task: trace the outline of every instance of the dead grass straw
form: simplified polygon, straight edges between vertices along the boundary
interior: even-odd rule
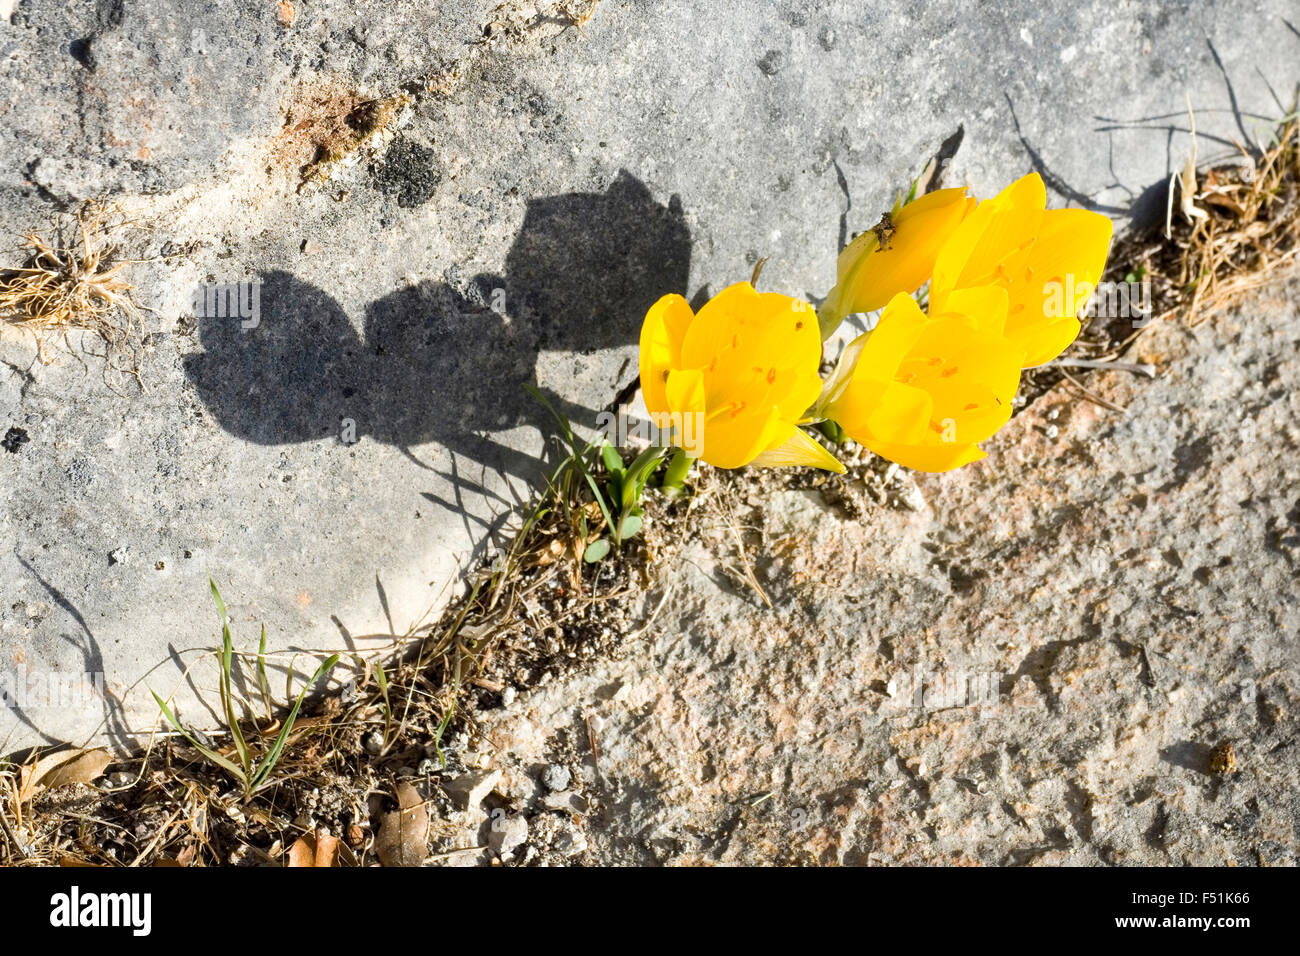
[[[71,222],[57,222],[48,234],[33,232],[23,236],[19,252],[25,257],[20,267],[0,270],[0,321],[32,333],[37,343],[38,361],[49,362],[47,347],[52,340],[67,342],[68,333],[87,330],[103,341],[110,364],[139,378],[137,334],[142,316],[131,295],[134,288],[121,274],[131,261],[119,259],[112,235],[123,224],[110,222],[110,208],[94,202],[83,205]]]
[[[1144,329],[1157,323],[1176,322],[1192,328],[1296,263],[1300,255],[1300,117],[1294,109],[1276,128],[1269,146],[1259,154],[1239,144],[1241,159],[1199,172],[1192,161],[1170,180],[1169,214],[1167,222],[1120,238],[1113,247],[1103,281],[1113,283],[1150,282],[1150,299],[1147,316],[1097,316],[1088,321],[1068,356],[1101,363],[1115,362],[1128,354]],[[1067,377],[1060,368],[1050,365],[1026,372],[1022,391],[1025,405]],[[1086,394],[1088,389],[1076,380],[1075,385]]]

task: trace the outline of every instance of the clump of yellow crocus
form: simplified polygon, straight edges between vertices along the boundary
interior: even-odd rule
[[[944,189],[903,204],[841,251],[837,265],[837,282],[815,318],[808,304],[778,294],[758,294],[748,282],[730,286],[695,314],[682,296],[664,296],[647,314],[641,337],[641,383],[647,407],[656,419],[671,421],[686,452],[723,468],[757,465],[809,465],[842,472],[844,467],[798,426],[810,420],[827,418],[860,443],[888,460],[922,471],[943,472],[985,457],[978,445],[1008,421],[1021,370],[1057,357],[1080,332],[1079,314],[1101,277],[1113,226],[1105,216],[1079,209],[1047,210],[1042,178],[1031,173],[979,205],[961,189]],[[872,311],[886,309],[874,330],[852,341],[824,390],[817,376],[822,342],[848,314]],[[909,296],[929,280],[929,316]]]
[[[818,312],[823,338],[828,337],[848,314],[875,311],[885,306],[897,293],[913,293],[929,279],[941,247],[977,204],[962,187],[935,191],[905,204],[900,204],[874,228],[860,234],[841,251],[837,263],[837,282]]]
[[[808,303],[774,293],[758,293],[749,282],[741,282],[724,289],[696,313],[681,295],[666,295],[651,307],[643,324],[640,341],[641,388],[647,408],[660,426],[670,422],[686,452],[723,469],[748,465],[807,465],[842,472],[845,468],[798,425],[823,388],[818,372],[823,349],[815,313]]]
[[[911,297],[903,292],[891,299],[875,329],[850,343],[822,404],[823,415],[840,425],[849,436],[884,458],[920,471],[943,472],[985,457],[976,444],[990,437],[1009,419],[1023,359],[1023,346],[1003,334],[1009,299],[1004,289],[987,286],[954,292],[946,299],[945,310],[926,316]]]
[[[1041,176],[1032,172],[1013,183],[992,199],[980,203],[946,239],[935,260],[929,295],[931,312],[943,312],[949,298],[959,290],[991,285],[1006,290],[1009,300],[1005,335],[1024,348],[1024,368],[1040,365],[1058,356],[1079,335],[1079,314],[1094,291],[1105,264],[1112,231],[1111,221],[1102,214],[1080,209],[1045,210],[1046,195]]]

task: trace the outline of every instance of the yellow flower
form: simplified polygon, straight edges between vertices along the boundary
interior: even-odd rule
[[[987,286],[954,292],[947,298],[947,311],[927,317],[909,295],[900,293],[889,302],[876,328],[850,343],[829,389],[825,415],[840,425],[851,437],[880,456],[919,471],[942,472],[985,457],[976,444],[990,437],[1009,419],[1021,369],[1022,348],[1002,335],[1009,301],[1004,289]]]
[[[648,310],[640,337],[641,386],[647,408],[660,427],[672,424],[678,444],[689,453],[723,469],[747,465],[809,465],[836,471],[845,470],[822,446],[797,427],[805,412],[817,398],[823,386],[818,375],[822,346],[814,311],[808,303],[773,293],[759,294],[749,283],[737,283],[720,292],[696,313],[680,295],[665,295]]]
[[[876,228],[860,234],[840,254],[837,264],[837,283],[819,312],[824,338],[830,335],[846,315],[880,309],[897,293],[915,291],[929,278],[942,245],[975,206],[975,199],[967,196],[963,188],[952,188],[927,194],[904,205],[889,217],[889,229]]]
[[[1106,215],[1079,209],[1045,210],[1046,192],[1039,174],[1033,172],[1008,186],[994,198],[981,203],[950,235],[936,258],[929,296],[932,311],[943,311],[947,299],[957,290],[992,284],[1007,290],[1009,301],[1005,335],[1025,348],[1024,368],[1040,365],[1058,356],[1076,337],[1081,327],[1077,316],[1091,296],[1104,268],[1113,227]]]

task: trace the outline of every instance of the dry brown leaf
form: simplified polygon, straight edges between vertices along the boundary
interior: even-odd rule
[[[398,784],[397,793],[400,809],[383,814],[375,841],[375,848],[381,864],[387,867],[410,866],[419,866],[428,858],[427,836],[429,825],[429,817],[422,798],[414,786],[406,781]]]
[[[20,802],[26,802],[42,789],[52,789],[76,783],[88,784],[102,775],[105,768],[113,761],[111,755],[104,749],[87,750],[63,750],[43,756],[33,764],[22,768],[20,772],[19,797]]]
[[[350,853],[337,838],[323,831],[312,834],[301,836],[289,849],[287,866],[292,867],[327,868],[356,864]]]

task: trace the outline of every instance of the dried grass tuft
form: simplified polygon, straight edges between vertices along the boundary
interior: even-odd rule
[[[1217,167],[1202,174],[1199,190],[1194,175],[1178,178],[1183,211],[1171,215],[1168,238],[1159,235],[1130,240],[1117,250],[1115,260],[1128,265],[1128,271],[1139,269],[1153,279],[1154,321],[1164,321],[1178,316],[1188,326],[1198,325],[1208,315],[1236,303],[1242,294],[1260,286],[1280,270],[1294,264],[1300,251],[1300,120],[1294,112],[1277,130],[1270,148],[1253,161]],[[1242,147],[1243,156],[1249,161],[1252,154]]]
[[[73,223],[57,222],[49,234],[30,233],[22,237],[20,252],[26,256],[20,267],[0,270],[0,321],[35,335],[39,362],[50,361],[46,349],[52,340],[66,343],[69,332],[89,331],[103,341],[110,364],[139,378],[137,338],[141,315],[131,296],[135,287],[120,274],[132,262],[119,258],[111,236],[123,224],[110,222],[111,209],[93,201],[78,209]]]
[[[1196,170],[1194,153],[1183,170],[1171,178],[1168,222],[1121,238],[1113,246],[1104,282],[1150,281],[1150,304],[1145,321],[1135,322],[1132,317],[1094,317],[1066,356],[1075,364],[1096,369],[1117,368],[1150,373],[1149,367],[1121,361],[1146,328],[1162,322],[1177,322],[1192,328],[1214,313],[1234,305],[1246,293],[1265,284],[1300,259],[1300,114],[1295,109],[1277,125],[1267,150],[1252,150],[1240,145],[1241,159],[1203,171]],[[1083,397],[1107,405],[1055,363],[1026,372],[1022,385],[1023,407],[1055,385],[1068,381]]]

